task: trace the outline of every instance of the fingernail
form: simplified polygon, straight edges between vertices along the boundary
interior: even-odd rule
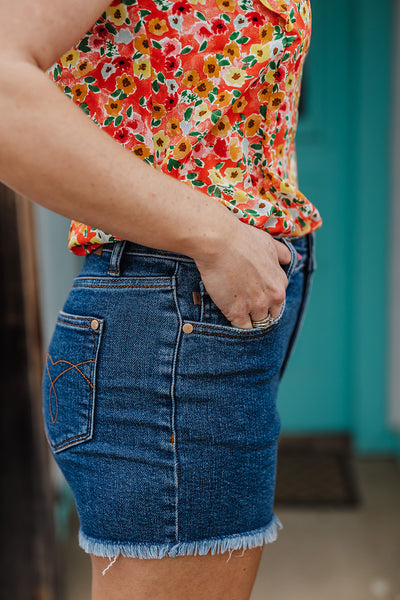
[[[303,259],[302,258],[302,256],[299,252],[298,255],[299,260]]]

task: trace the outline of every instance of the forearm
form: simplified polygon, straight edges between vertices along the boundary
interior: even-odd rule
[[[194,258],[208,252],[213,243],[238,220],[218,201],[155,169],[121,146],[97,126],[53,84],[36,65],[26,62],[3,61],[0,65],[0,179],[13,189],[50,210],[137,243],[185,254]]]

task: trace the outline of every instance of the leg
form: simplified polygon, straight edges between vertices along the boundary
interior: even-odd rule
[[[127,558],[120,556],[103,577],[102,572],[109,563],[109,559],[91,555],[92,563],[92,600],[173,600],[249,600],[261,558],[263,546],[245,550],[234,550],[229,560],[229,552],[214,555],[192,556],[181,556],[172,558],[150,559]]]

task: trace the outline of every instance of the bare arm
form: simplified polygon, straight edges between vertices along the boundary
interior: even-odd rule
[[[277,313],[284,296],[285,276],[278,262],[288,262],[287,249],[263,232],[242,223],[216,200],[156,170],[125,149],[99,128],[50,81],[44,72],[88,30],[111,2],[102,0],[83,2],[76,0],[20,0],[10,12],[9,2],[0,0],[0,22],[8,25],[3,31],[0,59],[0,159],[0,179],[13,189],[55,212],[142,244],[182,253],[195,258],[208,291],[230,321],[240,327],[250,327],[249,313],[255,319],[264,318],[270,307],[272,314]]]

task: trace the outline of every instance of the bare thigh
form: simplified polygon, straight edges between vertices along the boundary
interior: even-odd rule
[[[110,559],[91,555],[92,563],[92,600],[173,600],[233,600],[249,600],[261,558],[263,546],[247,550],[234,550],[229,559],[229,552],[213,555],[209,554],[201,556],[181,556],[172,558],[152,559],[143,559],[119,557],[103,576],[102,571],[110,564]]]

